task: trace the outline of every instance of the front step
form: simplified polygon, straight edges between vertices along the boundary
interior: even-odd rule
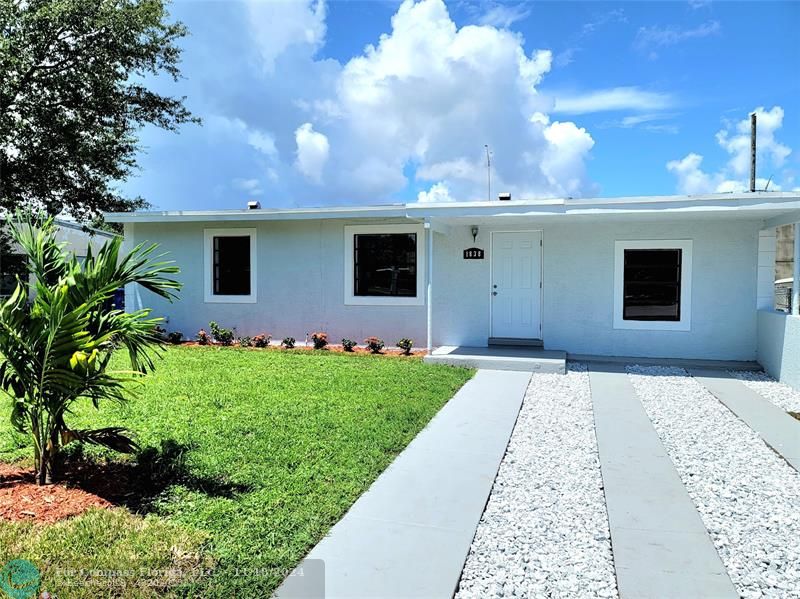
[[[471,368],[564,374],[566,370],[566,352],[542,349],[537,347],[462,347],[446,346],[437,348],[432,354],[425,356],[424,361],[428,363],[437,363]]]
[[[491,346],[523,347],[543,347],[543,341],[540,339],[518,338],[500,337],[490,337],[488,340],[488,345]]]

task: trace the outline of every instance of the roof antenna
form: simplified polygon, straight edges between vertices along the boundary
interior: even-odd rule
[[[485,144],[486,157],[487,161],[487,201],[491,201],[491,155],[488,144]]]
[[[764,189],[765,192],[768,191],[769,183],[770,185],[771,181],[773,175],[770,175],[770,176],[768,179]]]
[[[757,116],[755,112],[751,114],[751,158],[750,181],[750,192],[755,192],[756,188],[756,140]]]

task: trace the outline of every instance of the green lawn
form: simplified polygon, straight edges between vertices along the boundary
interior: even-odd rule
[[[268,595],[282,580],[281,573],[292,568],[472,374],[469,370],[423,364],[419,359],[321,352],[181,347],[168,350],[156,373],[137,389],[137,397],[124,406],[108,405],[98,413],[89,406],[80,408],[71,421],[75,426],[122,425],[134,431],[144,451],[134,466],[148,480],[170,479],[169,487],[154,485],[154,494],[135,505],[146,517],[124,511],[95,512],[43,529],[28,525],[0,523],[0,561],[26,555],[45,569],[44,581],[58,585],[52,571],[71,546],[84,565],[101,568],[110,563],[152,567],[212,565],[208,574],[170,587],[173,594],[223,597]],[[9,432],[7,399],[3,399],[0,426],[0,460],[9,461],[30,455],[25,440]],[[131,582],[125,596],[155,596],[164,592]],[[87,458],[98,460],[111,456],[87,448]],[[72,589],[60,596],[82,596]]]

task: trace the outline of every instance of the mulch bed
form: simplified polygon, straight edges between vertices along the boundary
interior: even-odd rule
[[[44,486],[36,486],[33,471],[8,464],[0,463],[0,520],[13,521],[35,521],[41,523],[51,523],[80,514],[92,508],[110,508],[113,504],[100,496],[76,487],[71,487],[62,483]]]
[[[308,347],[299,342],[292,350],[323,351],[341,353],[368,354],[373,353],[365,347],[355,347],[352,352],[345,352],[344,348],[340,345],[331,344],[320,350],[315,350],[310,341]],[[423,349],[413,349],[410,355],[406,356],[400,349],[392,348],[384,348],[378,355],[397,357],[421,357],[427,354],[427,351]],[[258,351],[288,351],[275,343],[266,348],[246,347],[243,348],[236,343],[228,347]],[[186,341],[178,344],[182,346],[195,347],[225,347],[217,343],[202,345],[195,341]]]

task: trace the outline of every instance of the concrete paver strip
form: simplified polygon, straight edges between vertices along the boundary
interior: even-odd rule
[[[306,557],[325,561],[325,595],[326,599],[366,597],[450,597],[456,589],[465,560],[515,423],[531,374],[522,372],[480,370],[445,406],[352,507],[344,517]],[[302,585],[295,576],[291,585],[284,584],[277,592],[278,597],[303,597]]]
[[[626,374],[624,365],[604,364],[590,364],[590,379],[595,416],[595,423],[620,597],[640,598],[669,596],[696,597],[738,597],[737,593],[696,509],[636,394]]]
[[[783,457],[795,470],[800,471],[800,421],[791,416],[728,373],[723,371],[694,368],[688,372],[729,409],[759,435],[769,446]]]

